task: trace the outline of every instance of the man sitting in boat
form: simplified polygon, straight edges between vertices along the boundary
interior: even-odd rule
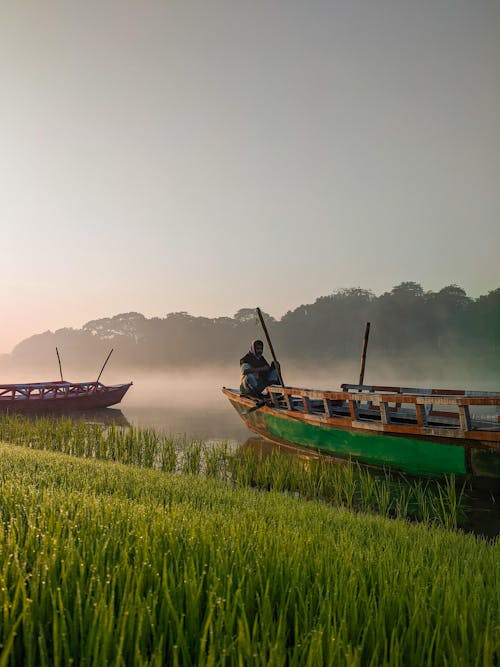
[[[254,340],[251,344],[249,352],[240,360],[241,376],[240,393],[244,395],[259,396],[266,387],[270,385],[279,383],[279,377],[273,361],[270,366],[263,355],[264,343],[260,340]]]

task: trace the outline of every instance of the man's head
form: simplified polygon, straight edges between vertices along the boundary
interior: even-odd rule
[[[262,356],[264,347],[264,345],[262,341],[257,339],[257,340],[252,341],[250,349],[253,354],[258,357]]]

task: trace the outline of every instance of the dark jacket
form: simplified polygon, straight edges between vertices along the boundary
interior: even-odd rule
[[[245,363],[249,364],[252,368],[256,368],[264,366],[269,365],[265,358],[263,356],[259,357],[249,351],[244,357],[240,359],[240,365]]]

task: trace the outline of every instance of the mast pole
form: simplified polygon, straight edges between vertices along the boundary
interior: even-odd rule
[[[363,385],[364,379],[365,368],[367,348],[370,329],[370,322],[366,322],[364,335],[362,349],[360,368],[359,381],[358,385]]]
[[[98,383],[104,369],[113,351],[113,348],[112,348],[107,357],[96,380],[96,384]]]
[[[58,360],[59,367],[60,373],[61,381],[64,382],[63,377],[61,363],[59,352],[57,346],[56,347],[56,352]]]

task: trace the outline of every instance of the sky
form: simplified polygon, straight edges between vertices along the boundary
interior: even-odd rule
[[[0,211],[1,301],[0,354],[32,334],[67,326],[80,327],[89,320],[135,310],[149,317],[182,310],[197,316],[233,315],[239,308],[258,306],[275,316],[343,287],[363,287],[379,294],[406,280],[418,281],[427,291],[458,283],[473,298],[500,286],[500,0],[141,0],[0,1]]]

